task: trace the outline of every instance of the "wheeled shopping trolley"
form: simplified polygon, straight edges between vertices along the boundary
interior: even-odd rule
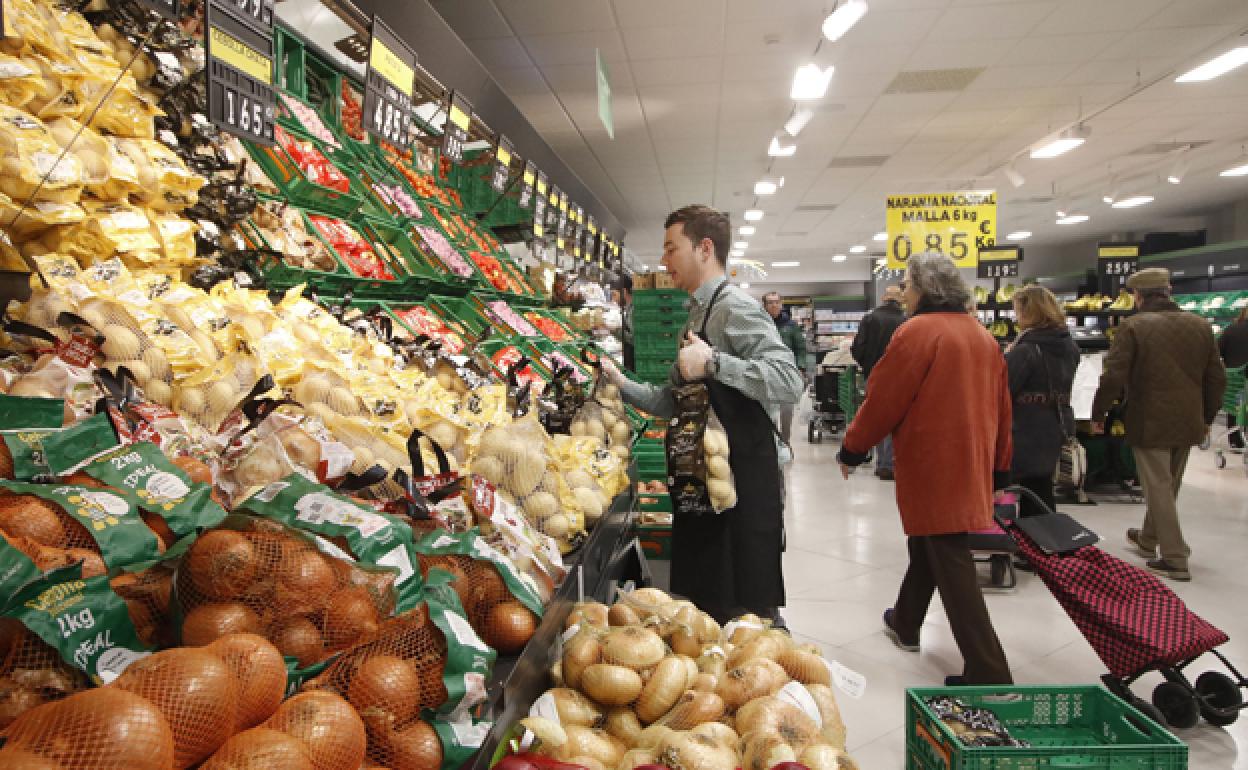
[[[1025,557],[1110,671],[1102,679],[1107,688],[1156,720],[1178,728],[1194,727],[1202,717],[1209,723],[1222,726],[1235,722],[1245,705],[1243,691],[1248,688],[1248,681],[1217,648],[1230,640],[1226,634],[1189,610],[1181,599],[1155,575],[1122,560],[1091,544],[1050,554],[1024,531],[1019,519],[998,518],[1002,527],[1016,542],[1021,556]],[[1150,703],[1132,694],[1131,686],[1148,672],[1158,671],[1166,679],[1154,689]],[[1185,671],[1207,653],[1216,657],[1230,674],[1210,670],[1190,681]],[[1030,496],[1038,505],[1043,503],[1030,490],[1011,488],[1017,494]]]
[[[808,442],[819,443],[825,435],[836,436],[848,423],[846,412],[841,405],[842,378],[853,376],[851,371],[855,367],[820,365],[814,379],[812,400],[813,412],[808,424]]]

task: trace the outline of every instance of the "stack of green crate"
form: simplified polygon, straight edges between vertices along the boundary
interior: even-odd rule
[[[688,318],[688,312],[686,308],[688,293],[675,289],[635,290],[633,297],[633,323],[635,358],[635,373],[640,380],[653,383],[661,383],[666,381],[678,350],[680,334]]]

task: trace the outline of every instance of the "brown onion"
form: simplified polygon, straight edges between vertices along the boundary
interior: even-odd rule
[[[393,655],[377,655],[362,662],[352,676],[348,691],[348,700],[362,715],[372,710],[391,715],[398,724],[405,724],[417,715],[421,699],[421,680],[414,668],[406,661]]]
[[[643,685],[641,677],[637,672],[627,667],[609,664],[599,663],[588,666],[584,671],[581,682],[581,689],[598,703],[609,706],[617,706],[631,703],[640,695]]]

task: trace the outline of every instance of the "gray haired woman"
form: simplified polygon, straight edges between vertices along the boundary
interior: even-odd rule
[[[908,540],[909,566],[894,607],[884,611],[885,633],[902,649],[918,651],[921,628],[934,592],[938,589],[954,636],[965,661],[962,673],[949,677],[949,684],[1010,684],[1010,671],[978,585],[966,533],[991,527],[994,491],[1007,485],[1011,460],[1011,401],[1005,362],[995,340],[966,310],[972,294],[950,257],[925,252],[910,259],[902,291],[913,316],[898,329],[869,377],[866,399],[845,435],[838,459],[847,478],[849,467],[864,463],[868,450],[891,433],[895,449],[896,498]]]

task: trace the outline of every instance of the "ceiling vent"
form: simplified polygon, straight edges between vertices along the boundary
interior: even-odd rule
[[[834,158],[828,163],[827,168],[836,169],[861,168],[870,168],[879,167],[889,160],[891,156],[885,155],[865,155],[861,156],[842,156]]]
[[[1188,141],[1157,142],[1142,146],[1127,154],[1131,156],[1163,155],[1175,152],[1194,149],[1209,144],[1210,140],[1196,140]]]
[[[889,94],[910,94],[952,92],[962,91],[985,70],[981,68],[965,68],[903,71],[898,74],[884,91]]]

